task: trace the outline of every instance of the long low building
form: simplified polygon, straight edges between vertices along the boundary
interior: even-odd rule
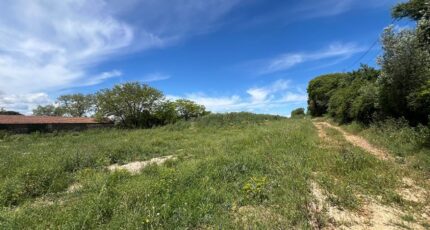
[[[7,115],[0,115],[0,130],[6,130],[15,133],[28,133],[37,131],[42,132],[63,131],[79,131],[88,129],[97,128],[112,127],[114,123],[106,122],[98,122],[96,119],[83,117],[82,118],[66,117],[40,116]]]

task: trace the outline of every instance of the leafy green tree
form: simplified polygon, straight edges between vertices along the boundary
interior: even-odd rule
[[[356,120],[361,122],[365,124],[369,124],[379,117],[379,106],[378,102],[379,98],[378,89],[377,85],[374,83],[370,83],[361,87],[358,92],[358,96],[354,100],[351,106],[350,111],[350,115],[352,120]]]
[[[305,109],[303,108],[298,108],[294,110],[291,113],[291,118],[303,118],[305,115]]]
[[[397,5],[393,8],[392,15],[394,18],[399,19],[404,18],[406,17],[411,19],[417,21],[423,18],[424,16],[428,17],[429,15],[427,14],[429,10],[430,6],[430,2],[427,0],[410,0],[407,2],[401,3]]]
[[[184,99],[178,99],[180,100],[176,100],[175,104],[176,106],[176,110],[178,114],[178,117],[182,119],[188,120],[192,118],[196,118],[207,114],[207,112],[204,106],[203,105],[199,105],[192,101]]]
[[[95,104],[94,97],[93,95],[86,95],[78,93],[78,94],[63,95],[58,98],[57,102],[64,113],[64,115],[74,117],[82,117],[87,116],[92,112],[93,112]]]
[[[329,100],[328,113],[342,123],[346,123],[355,120],[368,124],[376,111],[376,106],[377,104],[371,101],[371,97],[367,94],[366,90],[372,89],[375,87],[375,83],[380,74],[380,71],[366,65],[362,65],[360,69],[349,74],[340,80],[338,87],[334,92]],[[362,108],[361,106],[366,106],[366,108]]]
[[[64,115],[64,111],[61,107],[57,107],[53,105],[40,106],[40,104],[37,108],[33,109],[33,115],[38,116],[62,116]]]
[[[157,120],[156,113],[160,111],[160,106],[162,106],[164,102],[164,96],[162,92],[145,84],[141,84],[137,82],[133,82],[113,86],[113,89],[105,89],[100,91],[96,94],[97,106],[97,112],[99,117],[111,117],[123,127],[134,128],[148,128],[157,125]]]
[[[332,95],[336,90],[341,82],[341,79],[347,76],[347,74],[341,73],[336,73],[334,74],[330,74],[321,76],[314,79],[310,82],[307,90],[309,98],[308,101],[308,110],[311,116],[321,116],[327,113],[329,101]]]
[[[176,109],[176,104],[175,102],[167,101],[166,102],[159,104],[161,105],[157,107],[155,112],[155,116],[158,122],[157,123],[161,125],[172,124],[179,120],[179,118]]]
[[[392,16],[397,19],[405,18],[409,18],[417,22],[417,36],[421,46],[428,51],[430,48],[430,1],[426,0],[410,0],[410,1],[396,5],[393,9]]]
[[[382,70],[382,75],[379,84],[380,89],[379,96],[381,109],[384,114],[397,118],[404,117],[414,124],[421,122],[424,123],[428,121],[428,109],[430,105],[427,98],[426,87],[430,78],[430,56],[429,52],[423,50],[420,46],[416,31],[410,30],[406,30],[396,33],[391,26],[385,30],[382,41],[383,43],[384,54],[379,60]]]

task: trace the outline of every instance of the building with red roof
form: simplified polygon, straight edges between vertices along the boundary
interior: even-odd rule
[[[93,118],[81,117],[77,118],[73,117],[65,117],[43,116],[34,116],[12,115],[0,115],[0,130],[7,130],[16,133],[27,133],[37,131],[43,132],[62,131],[62,130],[77,131],[93,128],[111,127],[114,124],[110,122],[100,122]]]

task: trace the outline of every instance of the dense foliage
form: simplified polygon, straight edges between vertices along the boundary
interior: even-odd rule
[[[55,105],[50,105],[42,106],[40,105],[33,109],[33,115],[40,116],[63,116],[64,114],[63,110],[61,107],[53,106]]]
[[[104,89],[94,94],[85,95],[81,94],[62,95],[57,100],[56,105],[39,106],[33,110],[33,115],[46,116],[59,116],[78,117],[93,116],[101,120],[109,119],[114,121],[118,126],[129,128],[148,128],[159,125],[164,125],[173,123],[179,120],[187,120],[209,114],[203,105],[199,105],[192,101],[188,100],[180,99],[174,102],[167,100],[162,92],[148,85],[134,82],[116,85],[110,89]]]
[[[429,20],[429,2],[422,0],[412,0],[394,7],[393,16],[399,18],[407,17],[417,21],[417,29],[395,31],[394,27],[388,27],[382,36],[383,54],[378,61],[381,71],[363,65],[359,70],[344,74],[340,73],[321,76],[311,81],[308,88],[309,98],[309,111],[311,115],[316,116],[329,115],[340,122],[345,123],[356,121],[367,124],[389,118],[404,118],[412,125],[429,123],[430,107],[430,52],[427,33],[430,28]]]
[[[305,115],[305,109],[303,108],[298,108],[294,110],[291,113],[291,118],[303,118]]]
[[[340,81],[343,78],[348,75],[341,73],[331,74],[321,76],[310,81],[308,88],[308,101],[309,111],[312,116],[321,116],[326,113],[327,113],[329,101],[332,95],[335,91],[339,87]]]

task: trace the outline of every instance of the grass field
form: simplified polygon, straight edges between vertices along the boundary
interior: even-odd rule
[[[0,142],[0,229],[107,229],[287,229],[292,228],[307,229],[343,225],[332,217],[328,209],[332,207],[354,213],[361,211],[370,198],[387,207],[395,207],[401,214],[393,225],[400,228],[407,228],[411,226],[429,227],[418,214],[428,207],[429,201],[428,196],[418,201],[408,201],[398,191],[402,186],[402,178],[409,178],[426,190],[429,174],[425,167],[406,167],[396,162],[384,161],[347,142],[337,130],[326,129],[327,138],[321,138],[311,119],[292,119],[244,114],[213,115],[191,122],[182,122],[164,127],[146,130],[93,130],[77,133],[40,134],[3,136]],[[124,171],[109,172],[108,165],[148,160],[159,156],[176,156],[160,166],[154,165],[145,168],[137,176]],[[316,211],[309,207],[317,201],[312,188],[314,182],[326,193],[326,208]]]

